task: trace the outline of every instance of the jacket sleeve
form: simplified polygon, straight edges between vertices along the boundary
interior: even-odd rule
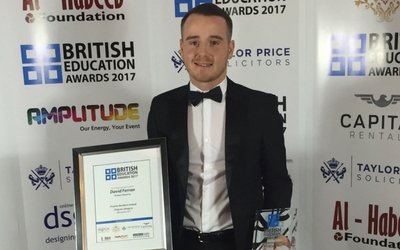
[[[262,147],[262,157],[261,161],[262,167],[262,180],[264,191],[264,208],[283,208],[290,207],[292,194],[292,182],[287,170],[286,161],[286,152],[283,131],[283,120],[278,111],[278,103],[276,95],[269,98],[266,126],[264,130]]]
[[[157,138],[160,137],[157,124],[157,99],[155,98],[153,98],[150,108],[147,124],[147,134],[149,139],[153,138]]]

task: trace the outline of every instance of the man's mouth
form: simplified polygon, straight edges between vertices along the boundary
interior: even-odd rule
[[[194,63],[198,66],[204,67],[208,67],[212,65],[212,63],[204,63],[196,62]]]

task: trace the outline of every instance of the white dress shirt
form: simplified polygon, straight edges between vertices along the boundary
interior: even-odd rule
[[[184,219],[184,227],[196,230],[202,232],[210,232],[228,229],[233,227],[232,223],[225,173],[225,115],[227,80],[226,77],[219,85],[221,89],[223,97],[221,103],[216,102],[210,99],[204,99],[195,107],[189,104],[188,111],[188,132],[189,154],[189,173],[187,189],[186,208]],[[190,90],[203,92],[191,83],[190,84]]]

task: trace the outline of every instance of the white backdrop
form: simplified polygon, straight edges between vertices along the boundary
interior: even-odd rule
[[[316,10],[317,35],[316,80],[314,84],[315,103],[314,156],[314,224],[313,229],[314,249],[359,249],[398,248],[400,240],[399,216],[400,204],[397,195],[400,186],[399,161],[400,125],[398,117],[399,86],[398,75],[399,60],[395,58],[399,52],[398,31],[400,17],[397,12],[398,2],[389,0],[374,1],[374,5],[368,1],[356,1],[340,0],[333,3],[319,1]]]
[[[293,205],[299,208],[299,219],[297,249],[368,249],[387,248],[400,241],[400,229],[394,232],[394,220],[399,226],[400,206],[396,194],[400,184],[398,149],[399,143],[398,95],[399,41],[398,29],[400,17],[397,2],[393,0],[364,1],[360,0],[255,1],[213,0],[230,13],[234,22],[235,56],[229,63],[228,75],[235,81],[247,86],[276,94],[281,102],[280,111],[285,119],[288,166],[295,185]],[[142,139],[146,138],[146,121],[151,98],[162,92],[187,83],[187,73],[179,56],[180,20],[182,15],[195,4],[208,1],[188,0],[160,1],[130,0],[97,1],[98,5],[78,5],[86,1],[76,1],[70,6],[67,0],[22,0],[1,3],[0,14],[0,89],[2,122],[0,126],[1,198],[0,220],[4,226],[0,231],[0,248],[21,250],[30,249],[71,249],[74,245],[74,235],[72,183],[72,159],[71,148],[91,145]],[[93,69],[72,70],[72,65],[92,63]],[[51,45],[43,58],[39,45]],[[378,226],[377,232],[367,230],[370,223],[371,227]],[[41,174],[51,178],[39,181]],[[375,212],[382,221],[375,222]],[[102,118],[101,104],[105,108]]]

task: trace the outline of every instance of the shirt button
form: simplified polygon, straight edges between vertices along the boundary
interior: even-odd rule
[[[205,139],[205,142],[208,143],[209,141],[209,139]]]

